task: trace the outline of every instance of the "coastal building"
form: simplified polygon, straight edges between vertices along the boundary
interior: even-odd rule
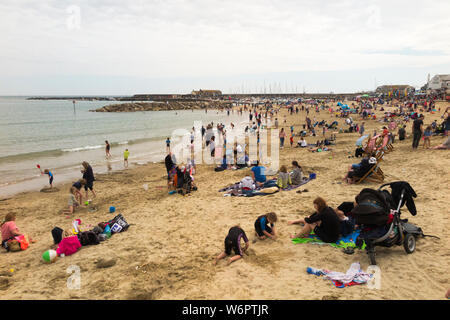
[[[439,74],[441,75],[436,75],[429,80],[427,84],[427,89],[440,91],[441,90],[445,90],[450,89],[450,74]]]
[[[407,85],[384,85],[377,87],[376,92],[377,93],[386,94],[397,92],[401,93],[405,92],[405,88],[407,91],[408,92],[413,91],[415,88],[413,86]]]
[[[220,97],[222,96],[222,92],[219,90],[203,90],[201,89],[197,91],[193,90],[190,94],[194,97],[201,98],[215,98]]]

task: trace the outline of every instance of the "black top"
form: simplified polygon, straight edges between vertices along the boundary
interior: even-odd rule
[[[343,202],[337,209],[341,211],[346,215],[344,216],[352,216],[351,210],[352,211],[354,207],[354,202]]]
[[[413,126],[413,131],[416,132],[420,131],[420,126],[423,125],[423,121],[420,119],[416,119],[415,121],[414,119]]]
[[[229,233],[225,239],[225,252],[230,255],[232,249],[234,250],[236,254],[238,254],[242,256],[243,254],[240,244],[240,240],[243,239],[246,244],[248,240],[244,230],[241,228],[236,226],[229,229]]]
[[[78,181],[77,183],[76,181],[73,185],[73,187],[78,188],[76,189],[80,190],[82,186],[80,182]]]
[[[323,233],[330,241],[329,242],[337,241],[339,237],[340,227],[340,221],[334,210],[329,207],[327,207],[319,213],[315,213],[309,217],[304,220],[309,224],[320,221],[322,222],[320,227],[318,227]]]
[[[95,179],[93,172],[93,170],[90,164],[83,174],[83,180],[84,178],[87,182],[89,185],[89,183],[94,181]]]
[[[168,154],[165,158],[165,165],[168,173],[173,167],[174,165],[172,158],[170,154]]]

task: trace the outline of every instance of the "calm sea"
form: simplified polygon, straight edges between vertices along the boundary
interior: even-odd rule
[[[0,97],[0,195],[8,195],[22,191],[44,187],[48,180],[47,176],[41,176],[36,164],[40,165],[42,169],[48,168],[55,174],[54,184],[81,177],[81,161],[88,161],[97,173],[123,168],[123,152],[127,147],[130,152],[129,162],[140,163],[163,161],[166,148],[165,141],[167,137],[171,137],[174,130],[179,129],[191,130],[195,121],[200,121],[204,124],[221,122],[227,125],[231,122],[240,123],[249,118],[245,115],[241,117],[235,113],[228,116],[226,112],[196,110],[192,111],[168,111],[117,113],[88,112],[114,102],[102,101],[77,101],[74,108],[73,102],[64,100],[26,100],[27,97]],[[105,140],[110,141],[113,158],[107,162],[105,158]]]

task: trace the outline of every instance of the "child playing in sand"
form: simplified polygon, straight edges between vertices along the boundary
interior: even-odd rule
[[[424,141],[423,148],[425,148],[430,149],[431,143],[432,128],[430,124],[425,130],[424,133]]]
[[[79,206],[79,204],[76,199],[75,196],[76,192],[76,188],[72,186],[69,191],[70,193],[68,199],[69,197],[68,204],[68,210],[64,210],[63,213],[66,213],[73,214],[75,210],[75,208]]]
[[[270,213],[258,217],[254,224],[256,233],[258,237],[262,240],[268,238],[266,237],[273,239],[271,240],[276,240],[277,236],[275,230],[274,224],[277,220],[277,216],[275,212],[270,212]]]
[[[1,246],[5,248],[5,249],[9,251],[8,246],[7,244],[9,240],[13,240],[16,238],[15,237],[23,235],[26,238],[32,243],[36,242],[35,240],[31,239],[31,237],[25,234],[20,232],[15,222],[16,218],[16,217],[15,213],[7,213],[4,220],[0,225],[0,230],[2,238]]]
[[[129,152],[127,148],[124,152],[124,167],[127,168],[128,168],[128,162]]]
[[[80,180],[76,182],[72,185],[75,189],[75,195],[74,193],[76,200],[80,203],[82,203],[82,199],[83,197],[81,192],[81,188],[86,185],[86,180],[84,179],[80,179]]]
[[[233,249],[236,255],[232,257],[228,260],[228,265],[237,260],[243,257],[243,253],[247,250],[249,246],[249,242],[247,237],[243,229],[238,225],[230,228],[227,236],[225,239],[225,251],[223,252],[215,258],[214,265],[220,260],[227,256],[231,255],[231,250]],[[243,250],[241,247],[241,239],[243,239],[245,243],[245,247]]]
[[[50,188],[52,188],[53,179],[54,179],[53,175],[51,171],[48,170],[50,169],[46,169],[43,171],[41,171],[41,174],[47,174],[49,176],[49,180]]]

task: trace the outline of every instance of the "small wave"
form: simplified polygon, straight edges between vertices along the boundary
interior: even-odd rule
[[[130,142],[126,141],[122,141],[124,142],[119,142],[118,145],[126,145]]]
[[[67,152],[77,152],[86,150],[90,150],[99,149],[103,147],[102,145],[98,145],[96,146],[89,146],[74,148],[67,149],[63,149],[60,151]]]

